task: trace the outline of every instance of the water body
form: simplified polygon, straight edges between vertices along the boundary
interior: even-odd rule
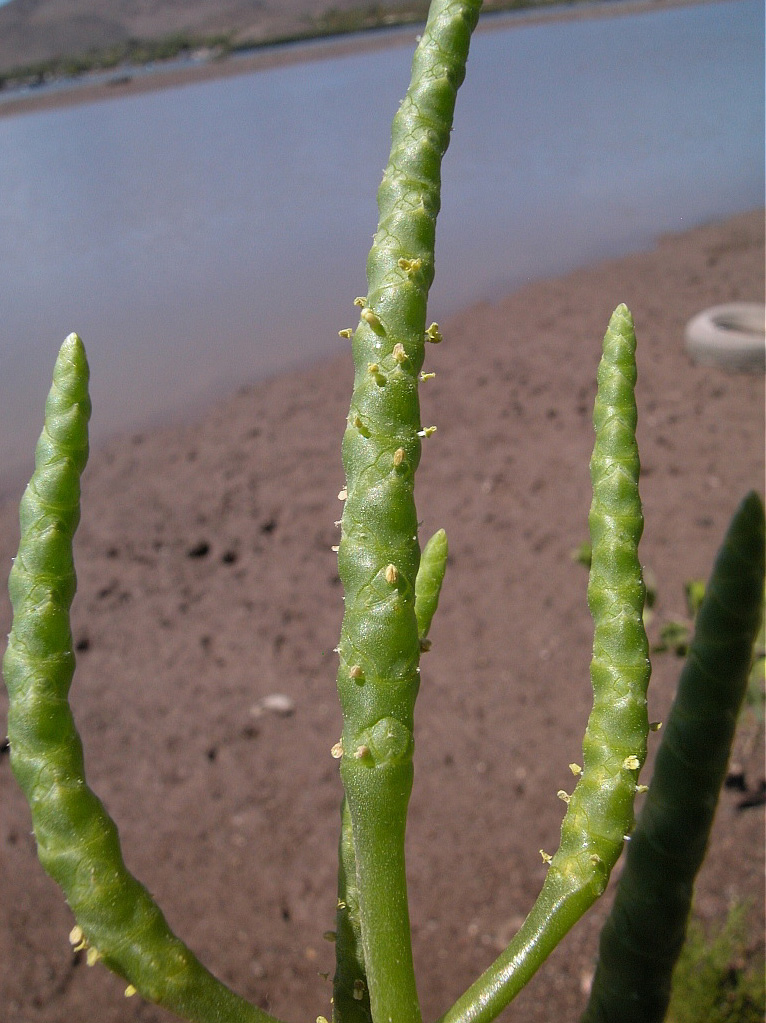
[[[188,415],[198,403],[252,380],[338,353],[337,330],[356,321],[352,298],[365,292],[364,261],[376,220],[374,195],[387,155],[390,119],[408,80],[415,30],[409,39],[382,51],[319,61],[141,95],[0,119],[0,490],[28,468],[55,352],[68,331],[78,330],[88,345],[92,374],[94,440],[171,415]],[[764,194],[763,8],[759,0],[725,2],[592,20],[523,25],[476,34],[446,163],[431,316],[441,320],[466,304],[586,263],[650,246],[657,236],[760,206]]]

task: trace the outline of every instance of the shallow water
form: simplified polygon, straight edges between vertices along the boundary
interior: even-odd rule
[[[0,325],[0,491],[22,463],[27,471],[57,345],[71,329],[79,330],[88,347],[93,377],[93,438],[141,426],[158,416],[187,415],[194,406],[243,383],[341,351],[337,330],[355,322],[352,298],[364,292],[363,264],[376,219],[374,195],[387,154],[389,121],[408,79],[413,40],[381,51],[292,66],[130,97],[0,120],[0,257],[3,316]],[[763,203],[763,8],[756,0],[730,1],[642,14],[518,26],[476,34],[445,170],[431,315],[440,320],[463,305],[592,261],[649,246],[659,235],[756,207]]]

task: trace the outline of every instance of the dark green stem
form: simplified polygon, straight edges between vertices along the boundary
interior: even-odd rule
[[[341,829],[339,851],[338,897],[336,915],[336,969],[333,987],[333,1018],[344,1023],[371,1023],[372,1018],[362,942],[361,920],[351,819],[347,802],[344,796],[341,809]]]
[[[720,551],[696,621],[696,629],[658,754],[646,802],[631,839],[612,911],[602,931],[598,965],[584,1023],[662,1023],[669,1002],[673,967],[683,945],[695,877],[702,863],[731,748],[739,709],[745,692],[753,643],[759,627],[764,579],[764,511],[759,497],[751,492],[735,514]]]

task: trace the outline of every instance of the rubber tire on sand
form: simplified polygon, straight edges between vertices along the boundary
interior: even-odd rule
[[[691,319],[685,329],[686,349],[692,359],[699,364],[718,366],[729,371],[748,372],[764,372],[766,368],[766,307],[760,303],[748,302],[736,302],[708,308]]]

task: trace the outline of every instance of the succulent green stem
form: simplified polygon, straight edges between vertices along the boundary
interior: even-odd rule
[[[67,699],[75,666],[68,612],[77,587],[71,545],[79,521],[80,477],[88,457],[88,367],[81,339],[72,333],[60,349],[46,406],[45,426],[37,446],[35,470],[21,503],[21,541],[8,584],[15,617],[2,667],[9,695],[8,731],[12,769],[29,802],[39,857],[45,869],[62,888],[77,921],[73,940],[89,952],[89,962],[99,959],[128,982],[127,994],[136,992],[195,1023],[277,1023],[275,1018],[246,1002],[214,977],[170,930],[157,904],[124,864],[115,824],[86,782],[82,746]]]
[[[635,336],[630,312],[622,305],[613,314],[604,341],[594,414],[596,438],[591,464],[593,499],[589,520],[593,553],[587,597],[594,620],[594,639],[591,672],[594,700],[584,739],[582,776],[571,796],[561,793],[568,803],[558,851],[552,857],[540,850],[550,868],[539,897],[512,943],[442,1018],[443,1023],[488,1023],[512,1000],[543,962],[553,948],[601,894],[633,824],[633,804],[638,773],[645,759],[648,728],[646,693],[650,672],[648,645],[642,619],[645,591],[637,552],[644,523],[638,490],[639,462],[636,443],[635,366]]]
[[[426,340],[440,340],[437,327],[426,329],[426,301],[434,270],[435,223],[440,203],[440,164],[448,145],[457,90],[463,80],[471,33],[479,16],[480,0],[434,0],[413,64],[411,85],[393,122],[390,159],[378,193],[380,222],[368,260],[368,289],[353,342],[355,380],[342,451],[347,485],[339,553],[339,570],[345,592],[345,611],[339,648],[338,688],[344,717],[341,770],[351,820],[366,974],[363,979],[375,1023],[421,1023],[412,960],[404,855],[405,822],[413,772],[413,710],[419,682],[419,637],[415,609],[415,583],[420,557],[413,487],[422,435],[417,387]]]

